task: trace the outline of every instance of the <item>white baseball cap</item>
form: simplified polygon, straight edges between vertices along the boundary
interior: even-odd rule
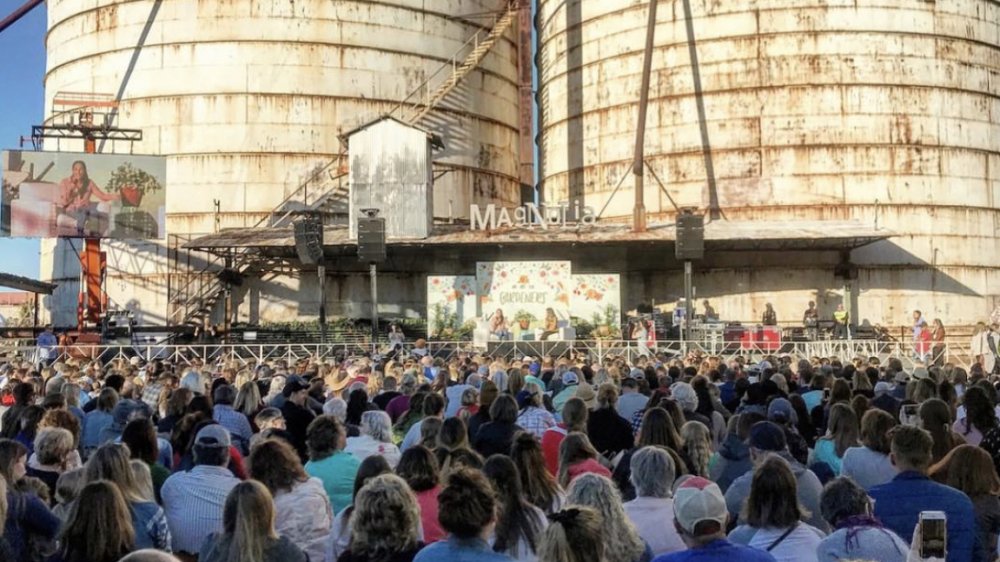
[[[675,518],[679,525],[689,533],[694,534],[696,526],[703,521],[714,521],[719,523],[721,531],[725,529],[728,518],[728,514],[725,499],[718,485],[702,477],[693,477],[685,480],[676,490],[674,496],[674,508]]]

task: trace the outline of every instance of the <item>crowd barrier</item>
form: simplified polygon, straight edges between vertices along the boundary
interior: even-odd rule
[[[632,340],[577,340],[548,342],[491,342],[487,348],[478,348],[468,341],[429,341],[423,351],[415,350],[412,343],[403,344],[405,353],[424,353],[432,357],[449,360],[462,354],[487,353],[492,356],[510,359],[527,356],[580,357],[602,360],[609,356],[623,356],[631,359],[661,352],[671,356],[681,356],[695,352],[728,360],[742,357],[755,362],[769,356],[787,355],[794,361],[816,357],[839,358],[843,360],[876,357],[883,361],[891,357],[898,357],[908,369],[920,359],[913,345],[908,343],[867,340],[842,340],[772,343],[757,345],[712,341],[661,341],[645,344]],[[373,354],[371,344],[355,343],[251,344],[247,343],[159,345],[154,344],[116,345],[72,345],[54,350],[55,360],[90,358],[108,362],[116,358],[140,357],[146,360],[160,359],[183,365],[190,365],[197,360],[210,363],[224,363],[242,366],[283,359],[290,362],[302,359],[334,359]],[[942,360],[968,368],[973,361],[968,342],[953,341],[946,343]],[[0,361],[22,360],[37,362],[40,356],[38,347],[29,345],[0,345]],[[386,345],[374,352],[384,357],[393,353]]]

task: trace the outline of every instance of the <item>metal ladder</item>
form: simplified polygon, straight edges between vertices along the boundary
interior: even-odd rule
[[[508,0],[502,12],[495,15],[491,26],[482,28],[460,46],[452,56],[387,114],[412,125],[419,123],[446,98],[463,79],[476,68],[509,28],[520,10],[520,0]],[[316,170],[267,215],[254,224],[253,228],[286,226],[298,213],[319,211],[338,198],[346,197],[349,190],[346,167],[340,164],[347,159],[347,152],[343,151]],[[225,287],[215,274],[210,274],[207,270],[191,274],[174,298],[168,299],[173,310],[168,311],[168,323],[177,322],[189,326],[199,326],[210,316],[222,298]],[[243,249],[232,259],[231,268],[244,275],[261,262],[255,250]],[[319,191],[318,195],[310,202],[309,187],[325,175],[333,185]],[[432,89],[430,85],[449,69],[450,71],[445,80]],[[302,200],[302,205],[296,208],[291,204]]]

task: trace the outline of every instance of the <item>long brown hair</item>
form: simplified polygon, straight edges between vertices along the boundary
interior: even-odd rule
[[[956,443],[950,428],[951,422],[951,410],[944,401],[936,398],[925,401],[919,408],[919,416],[922,428],[929,432],[933,440],[932,457],[932,462],[937,462],[941,460],[954,448]]]
[[[636,445],[640,447],[649,446],[659,446],[666,447],[678,452],[682,450],[684,444],[672,417],[663,407],[656,407],[646,411],[641,423]]]
[[[931,468],[929,472],[932,478],[949,486],[963,492],[972,499],[983,496],[1000,494],[1000,480],[990,454],[980,447],[966,444],[952,449],[942,460]]]
[[[781,458],[771,454],[753,473],[750,493],[744,508],[743,518],[748,525],[757,528],[773,528],[784,529],[797,523],[802,517],[803,511],[798,502],[797,493],[797,482],[787,462]]]
[[[62,558],[70,562],[115,562],[133,550],[135,543],[135,533],[129,508],[125,498],[116,484],[107,480],[97,480],[86,485],[81,491],[77,499],[73,504],[60,536]]]
[[[295,450],[285,440],[275,438],[265,440],[255,445],[252,450],[248,460],[248,468],[249,476],[265,485],[273,496],[281,492],[291,491],[298,483],[305,482],[309,477],[305,471]]]
[[[829,415],[829,435],[821,439],[833,441],[837,457],[842,458],[846,450],[851,447],[859,446],[859,428],[858,419],[853,409],[845,403],[836,403],[831,407]]]
[[[600,455],[590,442],[586,434],[579,432],[570,432],[562,441],[559,448],[559,461],[558,482],[565,488],[569,483],[569,476],[568,469],[574,464],[589,459],[595,459]]]
[[[561,490],[554,477],[547,469],[539,442],[532,434],[525,432],[518,432],[515,436],[511,451],[511,458],[517,467],[525,497],[529,502],[547,513],[556,507],[556,503],[560,496]]]

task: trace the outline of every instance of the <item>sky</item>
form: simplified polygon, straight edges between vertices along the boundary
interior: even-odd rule
[[[46,28],[46,8],[44,3],[0,34],[0,94],[0,149],[18,149],[19,137],[30,135],[32,125],[40,124],[43,118],[44,92],[43,84],[46,64],[44,40]],[[0,272],[9,273],[37,279],[39,275],[39,241],[35,239],[7,239],[0,239]],[[10,1],[0,1],[0,19],[22,4],[22,0]],[[30,142],[25,148],[30,150]]]

